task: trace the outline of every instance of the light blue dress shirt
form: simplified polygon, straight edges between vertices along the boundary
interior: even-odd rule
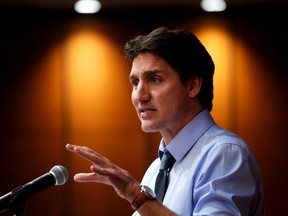
[[[255,216],[260,216],[264,215],[264,198],[261,179],[259,169],[257,163],[253,154],[245,142],[238,136],[216,125],[208,110],[204,110],[182,129],[174,138],[165,149],[163,140],[161,140],[159,151],[160,158],[162,152],[168,149],[176,161],[170,173],[170,182],[164,199],[163,204],[173,211],[182,216],[211,216],[215,215],[232,216],[244,216],[248,215]],[[143,177],[141,184],[146,185],[154,189],[156,177],[158,173],[161,159],[157,158],[150,166]],[[139,215],[136,210],[132,216]]]

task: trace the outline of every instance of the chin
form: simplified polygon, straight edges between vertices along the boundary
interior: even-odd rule
[[[141,128],[143,129],[141,130],[147,133],[151,133],[159,131],[154,127],[149,126],[145,125],[142,124]]]

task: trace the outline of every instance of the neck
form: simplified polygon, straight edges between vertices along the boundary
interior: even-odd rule
[[[195,109],[186,115],[186,117],[181,121],[177,123],[179,124],[175,124],[173,128],[166,128],[165,130],[161,131],[160,132],[163,138],[166,147],[176,135],[191,121],[201,112],[205,109],[201,106],[202,107],[197,107],[197,109]]]

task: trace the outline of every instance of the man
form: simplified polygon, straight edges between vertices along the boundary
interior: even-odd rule
[[[180,215],[184,216],[193,215],[264,215],[264,202],[261,179],[256,160],[244,141],[236,135],[218,126],[211,117],[210,112],[212,108],[214,63],[205,48],[193,33],[181,29],[171,30],[161,27],[144,36],[140,35],[127,42],[124,49],[124,54],[132,63],[130,80],[133,87],[132,94],[132,101],[141,122],[143,132],[160,132],[162,136],[159,148],[159,157],[150,165],[143,178],[141,184],[137,181],[127,172],[96,152],[86,147],[68,144],[66,148],[92,162],[91,173],[79,173],[74,176],[75,181],[84,182],[98,182],[112,186],[119,196],[130,202],[135,211],[134,215],[150,216],[169,215]],[[162,165],[166,158],[172,158],[171,166]],[[158,171],[168,178],[165,180],[158,180]],[[165,185],[167,190],[158,189]]]

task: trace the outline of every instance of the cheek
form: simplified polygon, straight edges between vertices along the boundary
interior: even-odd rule
[[[132,91],[131,96],[131,101],[134,107],[136,108],[137,103],[136,105],[136,99],[134,91]]]
[[[177,91],[173,90],[174,91],[171,91],[160,99],[161,101],[161,105],[162,103],[164,108],[165,107],[166,112],[172,113],[170,112],[176,112],[180,110],[185,104],[187,102],[185,97],[183,95],[184,93],[180,91],[180,92],[176,90]]]

